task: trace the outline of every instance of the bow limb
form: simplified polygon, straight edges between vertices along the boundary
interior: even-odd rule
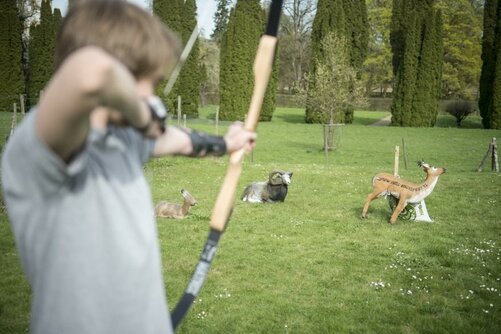
[[[186,60],[187,59],[196,40],[200,32],[199,28],[198,23],[196,23],[191,35],[186,44],[180,56],[180,58],[173,70],[165,87],[163,91],[164,96],[168,96],[174,85]]]
[[[190,53],[192,48],[200,33],[200,27],[204,25],[207,20],[207,14],[199,25],[198,21],[194,27],[192,32],[181,54],[179,59],[171,73],[169,79],[164,88],[163,92],[164,96],[168,96],[172,89],[177,79],[184,64]],[[205,5],[201,12],[204,13],[208,13],[209,1],[206,1]]]

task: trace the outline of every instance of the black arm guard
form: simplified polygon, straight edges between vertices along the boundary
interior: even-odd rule
[[[218,136],[214,136],[204,133],[191,130],[191,132],[188,132],[192,144],[193,150],[190,156],[204,156],[208,155],[221,156],[227,152],[226,148],[226,144],[223,137]]]

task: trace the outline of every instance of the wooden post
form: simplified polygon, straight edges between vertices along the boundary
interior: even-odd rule
[[[181,96],[178,96],[177,103],[178,101],[177,106],[177,112],[178,126],[180,126],[181,118]]]
[[[404,161],[404,166],[407,171],[407,160],[406,147],[404,138],[402,138],[402,145]]]
[[[25,101],[24,94],[20,94],[20,104],[21,114],[24,119],[25,113]]]
[[[328,155],[328,135],[327,126],[325,123],[323,127],[324,131],[324,153],[326,161],[327,163]]]
[[[219,135],[219,105],[216,109],[215,124],[215,131],[216,135]]]
[[[498,158],[497,147],[496,139],[495,136],[492,140],[491,144],[492,146],[492,171],[497,172],[499,172],[499,162]]]
[[[399,177],[399,146],[396,146],[395,149],[394,166],[394,176]]]
[[[12,136],[17,123],[17,104],[15,103],[13,103],[13,114],[11,123],[11,127],[9,137]]]
[[[497,147],[496,138],[494,137],[489,144],[489,145],[488,149],[483,158],[477,170],[478,172],[482,172],[485,162],[490,155],[491,157],[491,170],[495,172],[499,172],[499,163],[497,151]]]
[[[488,149],[483,158],[477,170],[479,172],[481,172],[483,170],[483,166],[487,158],[491,152],[492,148],[492,144],[490,142],[489,145]]]

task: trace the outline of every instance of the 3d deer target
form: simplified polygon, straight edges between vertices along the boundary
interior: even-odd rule
[[[427,175],[426,179],[422,183],[418,184],[403,180],[397,176],[387,173],[380,173],[374,176],[372,182],[373,186],[373,190],[367,197],[362,214],[362,218],[367,218],[367,212],[371,201],[378,197],[390,195],[399,200],[395,206],[389,222],[393,224],[404,209],[409,204],[415,204],[424,203],[424,199],[431,194],[438,181],[439,176],[445,173],[446,169],[442,167],[438,168],[430,165],[420,160],[418,164]]]

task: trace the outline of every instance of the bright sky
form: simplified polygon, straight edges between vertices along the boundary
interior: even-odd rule
[[[212,33],[213,27],[213,18],[216,8],[216,0],[196,0],[197,6],[197,12],[199,20],[199,24],[202,29],[202,36],[208,37]],[[64,16],[67,10],[68,0],[52,0],[53,8],[59,8]],[[135,3],[144,8],[148,8],[150,0],[129,0],[127,1]]]

